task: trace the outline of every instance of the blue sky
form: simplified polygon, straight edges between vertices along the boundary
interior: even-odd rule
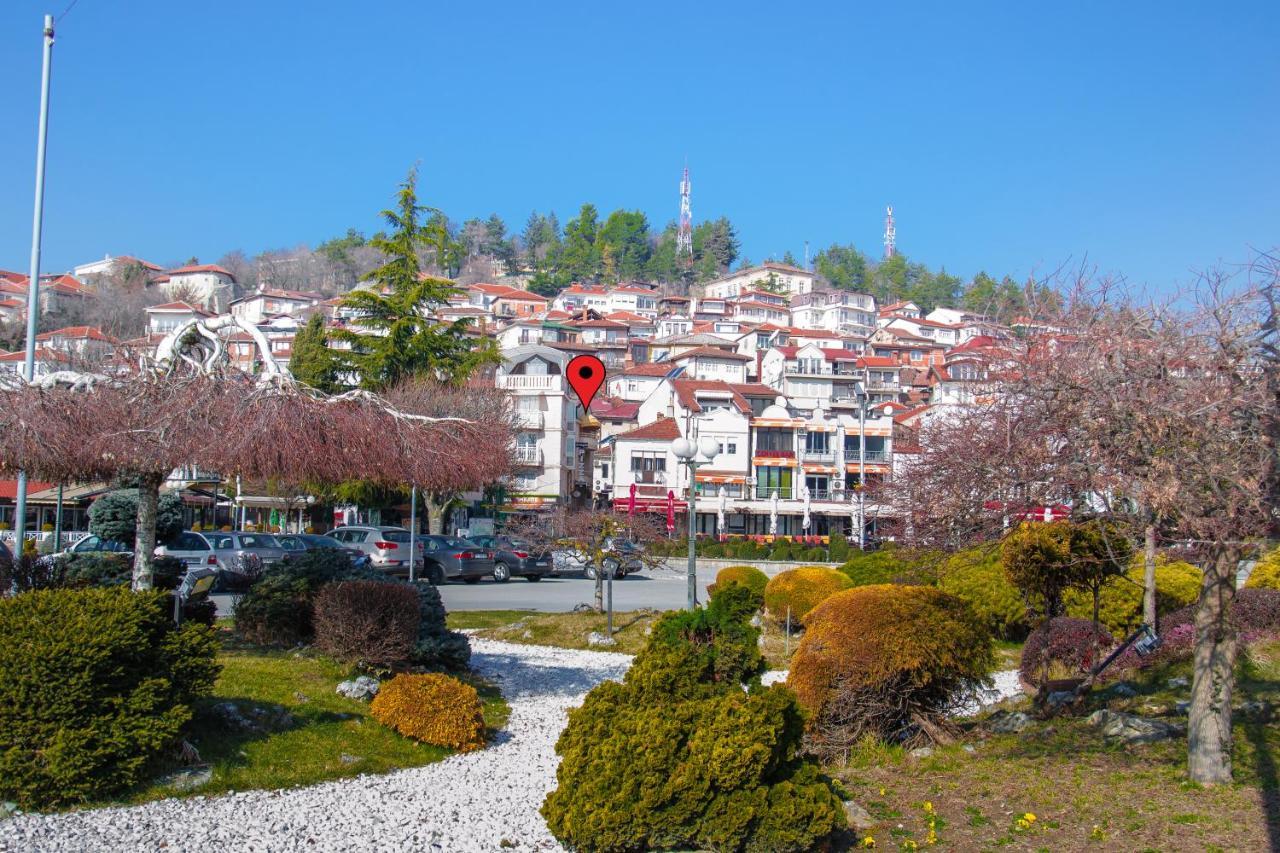
[[[1187,282],[1196,268],[1248,260],[1250,249],[1280,243],[1280,2],[1025,3],[635,4],[241,2],[193,3],[80,0],[59,28],[55,57],[43,270],[59,270],[107,254],[137,254],[160,263],[320,241],[353,226],[370,232],[410,164],[421,163],[423,199],[460,220],[496,211],[518,230],[532,209],[554,209],[565,223],[583,202],[643,209],[657,226],[677,215],[679,169],[691,164],[694,219],[730,216],[752,260],[841,241],[879,255],[885,203],[896,206],[900,251],[953,273],[1040,274],[1081,259],[1156,290]],[[27,269],[42,13],[66,7],[11,0],[0,9],[0,187],[0,268]]]

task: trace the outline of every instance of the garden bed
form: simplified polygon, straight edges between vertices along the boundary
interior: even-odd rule
[[[462,611],[448,613],[447,626],[455,630],[473,630],[477,636],[508,642],[584,650],[590,649],[635,654],[644,646],[649,627],[664,614],[658,610],[614,611],[613,619],[615,646],[593,645],[588,640],[592,634],[605,635],[607,628],[606,615],[592,611],[581,611],[562,613],[500,610],[496,611]]]

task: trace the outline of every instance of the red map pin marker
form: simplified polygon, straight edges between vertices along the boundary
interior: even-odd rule
[[[590,403],[604,382],[605,376],[605,366],[597,356],[584,354],[575,357],[568,363],[567,370],[568,381],[581,403],[585,411],[589,411]]]

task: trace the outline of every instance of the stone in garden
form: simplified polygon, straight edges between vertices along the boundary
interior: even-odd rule
[[[339,761],[343,764],[354,764],[364,759],[360,756],[356,756],[345,753],[341,753]]]
[[[1189,700],[1180,700],[1175,703],[1174,710],[1175,714],[1184,716],[1189,714],[1190,702]]]
[[[161,785],[180,791],[192,790],[205,784],[212,779],[212,768],[207,766],[182,769],[166,775],[158,780]]]
[[[293,694],[294,700],[300,704],[304,704],[310,701],[307,695],[297,691],[296,690]]]
[[[1124,713],[1101,709],[1090,715],[1085,722],[1091,726],[1100,727],[1104,737],[1115,739],[1130,744],[1150,743],[1183,734],[1181,728],[1159,720],[1155,720]]]
[[[378,692],[381,683],[376,679],[368,676],[360,676],[355,679],[342,682],[336,688],[337,693],[346,697],[359,700],[372,699]]]
[[[0,802],[0,820],[16,815],[21,813],[17,803],[12,801]]]
[[[1137,696],[1137,691],[1130,683],[1121,681],[1111,687],[1111,693],[1116,696],[1123,698],[1131,698]]]
[[[987,730],[997,733],[1020,733],[1032,724],[1032,717],[1022,712],[1010,712],[1002,710],[994,713],[987,720]]]
[[[212,710],[228,728],[234,731],[256,732],[261,730],[260,726],[242,712],[239,706],[232,702],[222,702],[213,706]]]
[[[925,758],[930,757],[933,753],[933,748],[928,746],[924,746],[913,749],[909,752],[909,755],[914,758]]]
[[[844,811],[850,827],[855,830],[862,831],[872,828],[876,822],[874,818],[862,807],[854,801],[850,800],[843,803]]]
[[[963,744],[961,748],[967,753],[972,754],[976,753],[976,747],[972,744],[965,743],[967,744]]]
[[[1167,679],[1167,685],[1168,689],[1176,689],[1189,687],[1189,682],[1187,678],[1179,676]]]
[[[1270,722],[1274,716],[1274,707],[1270,702],[1263,700],[1244,702],[1236,710],[1247,720],[1251,722]]]
[[[587,642],[589,646],[613,646],[617,644],[616,638],[610,636],[600,632],[592,632],[588,634]]]

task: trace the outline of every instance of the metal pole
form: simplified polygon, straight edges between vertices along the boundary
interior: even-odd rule
[[[409,580],[411,583],[416,581],[416,542],[417,514],[417,492],[416,485],[411,486],[411,508],[410,541]]]
[[[63,484],[59,484],[58,487],[55,519],[54,542],[51,554],[61,551],[63,512],[63,500],[64,488]]]
[[[695,519],[696,512],[695,503],[695,486],[697,463],[691,458],[687,463],[689,473],[688,496],[688,526],[687,609],[692,610],[697,607],[696,550]]]
[[[858,534],[858,544],[860,550],[865,550],[865,461],[866,451],[865,436],[866,399],[865,395],[859,399],[859,456],[858,521],[859,525]]]
[[[613,582],[614,570],[607,570],[606,582],[607,586],[607,636],[612,638],[614,633],[613,626]]]
[[[27,309],[27,324],[24,369],[24,378],[29,384],[33,379],[39,305],[39,274],[41,250],[45,173],[52,50],[54,39],[54,17],[45,14],[43,32],[43,61],[37,150],[35,191]],[[17,555],[22,555],[25,538],[27,491],[27,477],[25,471],[20,471],[17,478],[15,517],[15,541]]]

